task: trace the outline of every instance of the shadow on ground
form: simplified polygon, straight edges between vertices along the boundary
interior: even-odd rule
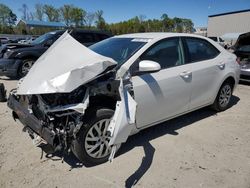
[[[245,81],[240,81],[239,84],[244,85],[250,86],[250,80],[249,82]]]
[[[176,118],[157,125],[146,129],[142,131],[137,134],[130,137],[125,144],[123,144],[116,156],[117,157],[126,153],[136,147],[143,147],[144,151],[144,157],[143,157],[140,165],[136,171],[132,175],[128,177],[125,183],[126,187],[131,187],[135,185],[140,180],[150,167],[152,163],[154,155],[155,149],[149,142],[154,139],[168,134],[177,136],[179,133],[176,131],[191,124],[211,116],[217,115],[217,113],[209,108],[207,107],[201,109]],[[68,155],[64,155],[64,162],[70,165],[71,169],[76,168],[82,167],[84,165],[72,154]],[[62,153],[58,153],[48,154],[47,152],[46,157],[52,160],[62,160],[61,157],[63,157]],[[232,96],[232,99],[229,108],[235,105],[239,102],[240,98],[236,96]]]

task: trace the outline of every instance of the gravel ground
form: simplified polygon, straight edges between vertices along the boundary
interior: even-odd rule
[[[59,156],[47,156],[44,154],[41,160],[41,149],[33,146],[32,142],[27,134],[22,132],[22,127],[11,118],[11,111],[7,108],[6,103],[0,103],[0,187],[103,187],[175,187],[179,187],[192,188],[196,187],[245,188],[250,188],[250,85],[242,84],[236,89],[230,109],[220,113],[215,113],[209,109],[205,108],[164,123],[145,130],[136,135],[130,137],[126,144],[123,145],[117,156],[112,163],[106,163],[95,167],[87,168],[79,163],[75,157],[71,155],[66,157],[63,163]],[[0,81],[4,83],[8,91],[16,86],[16,82],[3,78]]]

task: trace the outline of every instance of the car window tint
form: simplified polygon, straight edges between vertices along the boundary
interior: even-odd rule
[[[97,34],[97,37],[99,41],[109,38],[109,36],[104,34]]]
[[[162,69],[177,66],[183,64],[182,52],[181,48],[181,44],[178,37],[173,39],[169,39],[159,42],[150,49],[144,54],[141,56],[140,60],[151,60],[159,63],[160,64]]]
[[[217,56],[219,53],[218,49],[217,49],[211,44],[209,42],[202,39],[190,38],[186,38],[186,42],[188,53],[187,63],[194,62],[211,59]]]
[[[216,42],[217,42],[217,37],[208,37],[211,39]]]
[[[91,33],[86,33],[78,32],[80,33],[76,33],[74,36],[75,39],[81,43],[90,43],[95,42],[94,39],[94,35]]]

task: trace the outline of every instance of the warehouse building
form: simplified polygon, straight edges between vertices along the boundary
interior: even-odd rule
[[[225,13],[213,15],[210,15],[208,18],[208,22],[207,35],[210,36],[214,36],[219,37],[230,33],[231,35],[235,34],[236,35],[242,33],[250,32],[250,9],[246,10],[244,10],[232,12]]]

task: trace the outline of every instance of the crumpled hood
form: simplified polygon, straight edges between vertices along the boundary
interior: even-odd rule
[[[21,95],[34,94],[57,93],[67,93],[72,91],[81,85],[86,83],[94,79],[98,75],[103,72],[109,67],[118,64],[112,59],[98,54],[87,48],[77,41],[66,32],[38,59],[32,67],[29,72],[18,85],[17,94]]]

